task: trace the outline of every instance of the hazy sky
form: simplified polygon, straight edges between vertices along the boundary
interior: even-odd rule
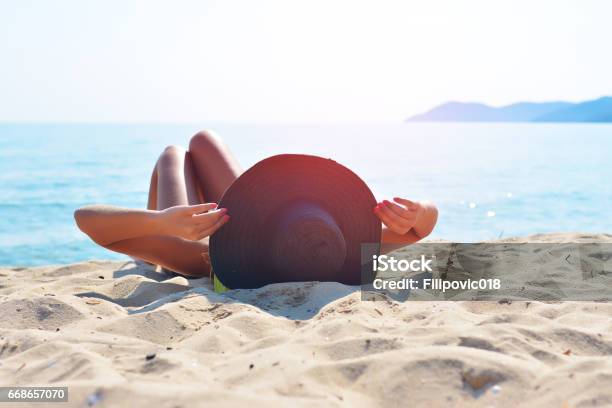
[[[387,1],[168,1],[0,0],[0,121],[122,121],[363,122],[396,122],[446,100],[479,101],[497,105],[522,100],[588,99],[612,93],[612,23],[612,1],[515,0]]]

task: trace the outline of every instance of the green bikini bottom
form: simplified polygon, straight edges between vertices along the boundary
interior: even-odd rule
[[[222,284],[220,280],[219,281],[213,271],[212,273],[212,277],[214,290],[215,293],[223,293],[229,290],[231,290]]]

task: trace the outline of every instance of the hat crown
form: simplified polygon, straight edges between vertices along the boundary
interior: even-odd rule
[[[332,160],[314,156],[294,154],[281,154],[260,161],[237,178],[224,193],[218,206],[227,208],[233,219],[210,237],[210,257],[215,276],[228,288],[257,288],[271,283],[305,281],[334,281],[352,285],[362,283],[364,271],[371,271],[372,256],[378,253],[381,234],[381,223],[372,211],[377,202],[367,185],[353,172]],[[375,243],[365,247],[373,249],[364,251],[363,243]]]
[[[289,204],[274,216],[274,233],[270,247],[273,252],[270,259],[276,273],[307,277],[312,280],[316,280],[326,276],[333,276],[341,270],[345,262],[347,251],[347,245],[343,234],[332,215],[321,206],[316,203],[308,202],[295,202]]]

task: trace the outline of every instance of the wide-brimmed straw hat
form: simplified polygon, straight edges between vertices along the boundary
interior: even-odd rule
[[[264,159],[242,174],[225,192],[219,204],[219,208],[227,208],[231,220],[211,237],[209,250],[213,271],[217,279],[227,288],[257,288],[271,283],[305,281],[334,281],[354,285],[371,275],[372,255],[378,254],[382,225],[373,212],[376,201],[368,186],[353,172],[332,160],[308,155],[284,154]],[[366,252],[362,254],[362,244],[368,244]]]

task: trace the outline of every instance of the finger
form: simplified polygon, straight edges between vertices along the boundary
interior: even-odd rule
[[[206,213],[206,212],[214,209],[218,207],[216,203],[203,203],[205,204],[200,204],[189,206],[189,211],[190,209],[191,214],[197,214]]]
[[[384,225],[391,229],[397,228],[396,227],[386,214],[384,214],[378,207],[375,209],[375,213],[380,220],[381,220]]]
[[[395,226],[399,228],[411,228],[411,222],[398,215],[393,212],[383,204],[381,203],[379,211]]]
[[[405,221],[400,217],[397,216],[391,212],[387,209],[386,209],[384,205],[378,205],[374,211],[385,225],[390,228],[405,229],[410,227],[408,224],[404,225]]]
[[[209,235],[217,229],[222,225],[226,223],[230,218],[230,216],[226,214],[223,215],[223,216],[218,219],[213,223],[201,227],[200,232],[201,233],[205,233],[205,231]]]
[[[214,223],[224,215],[228,212],[226,208],[219,208],[221,209],[212,210],[205,213],[193,215],[192,217],[196,224],[209,226]]]
[[[200,231],[200,238],[198,239],[202,239],[213,234],[215,232],[226,223],[229,221],[230,217],[229,215],[224,215],[223,217],[218,220],[212,225]]]
[[[415,219],[415,215],[416,215],[414,211],[407,210],[407,209],[397,204],[384,200],[383,203],[386,207],[388,209],[393,213],[398,216],[403,218],[409,221],[413,221]]]
[[[412,201],[398,197],[394,197],[394,201],[400,204],[405,205],[408,209],[415,210],[418,208],[418,204]]]

